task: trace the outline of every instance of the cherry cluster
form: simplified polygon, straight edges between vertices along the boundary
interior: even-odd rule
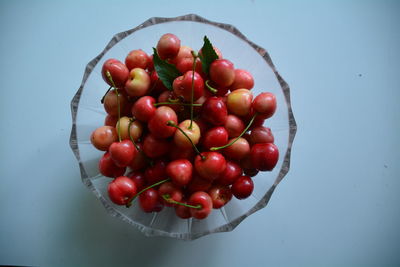
[[[124,63],[116,59],[107,59],[102,68],[103,79],[110,87],[101,101],[107,113],[105,125],[94,130],[91,136],[91,143],[98,149],[105,152],[99,162],[99,170],[102,175],[112,178],[108,187],[108,194],[111,201],[118,205],[131,206],[136,197],[143,212],[160,212],[164,206],[174,207],[178,217],[202,219],[206,218],[212,210],[221,208],[234,197],[243,200],[252,194],[254,187],[252,179],[259,171],[271,171],[277,163],[279,155],[271,130],[263,126],[264,122],[274,114],[276,109],[276,96],[269,92],[264,92],[253,98],[252,89],[254,85],[254,79],[248,71],[234,68],[233,62],[223,58],[221,52],[204,36],[204,46],[197,52],[187,46],[182,46],[179,37],[169,33],[161,36],[154,51],[150,56],[140,49],[131,51],[127,56]]]

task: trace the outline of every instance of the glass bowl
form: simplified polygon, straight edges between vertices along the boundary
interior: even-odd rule
[[[146,235],[151,236],[166,236],[181,239],[192,240],[211,233],[231,231],[245,218],[260,209],[266,206],[277,185],[289,171],[291,146],[296,132],[296,123],[292,113],[290,102],[290,90],[288,85],[277,72],[266,50],[248,40],[238,29],[231,25],[212,22],[194,14],[172,18],[151,18],[133,29],[116,34],[99,55],[89,62],[86,68],[81,85],[71,102],[72,116],[73,121],[70,140],[70,145],[78,161],[81,173],[82,182],[94,193],[110,214],[136,227]],[[168,32],[176,34],[181,40],[181,45],[187,45],[196,50],[201,49],[203,36],[207,35],[211,42],[222,51],[223,57],[232,61],[236,68],[246,69],[252,73],[256,85],[252,89],[254,96],[264,91],[269,91],[276,95],[278,107],[274,116],[266,121],[265,125],[270,127],[275,137],[275,143],[278,147],[280,152],[280,159],[272,172],[261,172],[253,178],[254,184],[254,191],[251,196],[244,200],[233,199],[221,209],[213,210],[207,218],[202,220],[192,219],[181,219],[176,216],[173,208],[164,208],[160,213],[145,213],[141,211],[139,206],[135,204],[136,200],[130,208],[115,205],[108,199],[107,186],[111,179],[100,175],[98,168],[98,162],[103,153],[95,149],[90,142],[91,132],[103,124],[106,114],[100,101],[107,87],[101,76],[101,69],[104,62],[111,57],[123,61],[130,50],[142,48],[147,54],[152,54],[152,50],[161,35]]]

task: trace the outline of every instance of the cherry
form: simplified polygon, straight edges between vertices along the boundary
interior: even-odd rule
[[[116,178],[114,177],[122,176],[125,172],[126,168],[117,166],[111,158],[110,153],[108,152],[106,152],[101,158],[99,162],[99,170],[101,174],[107,177]]]
[[[163,205],[160,198],[159,194],[157,190],[153,188],[150,188],[145,191],[139,195],[139,204],[142,210],[147,213],[154,212],[158,212],[162,210],[163,209]]]
[[[151,134],[148,134],[145,138],[143,144],[143,151],[145,155],[151,158],[158,158],[168,153],[171,147],[171,143],[169,140],[165,139],[161,139],[155,138],[155,136]]]
[[[174,92],[170,91],[164,91],[159,95],[158,100],[157,106],[161,105],[169,107],[175,111],[177,113],[183,111],[184,107],[181,105],[180,105],[180,99],[178,99]],[[179,103],[179,104],[173,104],[175,103]]]
[[[193,85],[193,101],[197,100],[199,98],[203,95],[204,86],[204,82],[201,76],[196,72],[194,72],[190,70],[191,71],[188,71],[183,75],[176,78],[173,82],[173,90],[176,96],[185,98],[183,99],[190,102],[192,98],[192,83]]]
[[[248,197],[252,194],[254,188],[254,184],[252,180],[249,176],[241,176],[234,182],[231,188],[233,195],[238,199],[244,199]]]
[[[251,145],[253,145],[259,143],[273,143],[274,141],[274,137],[270,128],[262,126],[258,126],[258,127],[253,128],[250,135],[248,140]]]
[[[128,177],[133,180],[136,186],[137,190],[138,191],[142,190],[144,187],[146,183],[144,173],[140,172],[133,171],[129,173],[128,172],[127,177]]]
[[[138,152],[134,158],[130,163],[129,166],[133,171],[137,171],[142,170],[146,168],[149,161],[143,151],[143,145],[140,143],[136,143],[136,145],[139,149]],[[135,148],[137,151],[136,147]]]
[[[208,193],[210,196],[212,200],[213,207],[214,209],[218,209],[222,207],[228,203],[232,198],[232,194],[231,189],[227,186],[216,185],[209,189]]]
[[[188,207],[183,205],[175,205],[175,212],[177,216],[183,219],[187,219],[192,217],[191,212],[190,213],[191,208]],[[181,203],[185,204],[188,204],[187,200],[183,199],[182,198]]]
[[[195,152],[192,147],[188,148],[184,148],[176,146],[175,146],[171,148],[168,155],[170,160],[172,161],[180,159],[186,159],[192,162],[194,161],[195,153]]]
[[[256,112],[257,112],[262,115],[264,119],[266,119],[270,117],[275,113],[277,105],[275,95],[269,92],[265,92],[260,94],[253,100],[252,106]]]
[[[129,96],[136,97],[138,97],[146,95],[149,91],[151,83],[151,80],[149,75],[144,69],[140,68],[135,68],[130,71],[129,75],[129,79],[126,81],[125,86],[125,90]]]
[[[175,133],[176,129],[176,128],[167,125],[168,120],[169,121],[173,121],[176,125],[177,123],[177,116],[174,110],[173,111],[170,107],[164,106],[162,106],[157,108],[154,115],[150,120],[148,124],[148,127],[150,131],[155,137],[160,138],[166,138],[171,136]]]
[[[257,169],[253,168],[249,169],[244,169],[244,174],[247,176],[252,177],[256,176],[259,172]]]
[[[193,173],[193,176],[190,182],[187,186],[186,188],[189,193],[193,193],[199,191],[208,191],[208,190],[212,185],[212,181],[210,180],[204,179],[200,177],[197,173]]]
[[[226,162],[224,157],[220,153],[216,152],[204,152],[199,155],[196,156],[194,164],[195,165],[195,169],[200,176],[205,179],[212,180],[216,179],[225,169],[226,167]]]
[[[234,67],[233,63],[228,60],[224,59],[216,59],[210,66],[210,76],[211,80],[220,86],[224,87],[228,87],[233,84],[235,78],[235,74]]]
[[[190,205],[200,207],[198,208],[192,208],[190,209],[191,213],[192,216],[197,219],[203,219],[207,217],[211,212],[212,208],[212,201],[211,197],[205,192],[199,191],[192,194],[189,199],[188,202]]]
[[[117,166],[121,167],[125,167],[129,165],[134,158],[138,152],[133,144],[131,140],[124,140],[120,142],[116,142],[112,143],[109,149],[110,155],[113,160]]]
[[[233,84],[230,86],[231,90],[232,91],[238,89],[248,89],[248,90],[252,89],[254,85],[254,81],[253,77],[250,72],[247,71],[242,69],[235,69],[235,78]]]
[[[212,147],[216,147],[226,145],[228,142],[228,133],[224,127],[219,126],[208,130],[205,134],[202,140],[202,144],[205,149],[208,150]]]
[[[153,97],[149,96],[144,96],[140,98],[133,104],[131,111],[133,116],[137,119],[143,122],[147,122],[154,116],[156,109],[155,105],[154,107],[155,100]]]
[[[162,184],[161,184],[158,190],[160,196],[162,196],[164,200],[164,205],[169,207],[174,206],[175,202],[180,202],[183,197],[182,191],[175,185],[171,182],[166,182]]]
[[[187,58],[191,58],[193,62],[192,49],[192,48],[188,46],[181,46],[178,53],[175,57],[170,59],[169,62],[170,63],[175,65],[180,61],[183,59]]]
[[[153,184],[158,182],[161,181],[166,178],[166,168],[167,162],[164,160],[160,159],[155,162],[153,166],[148,167],[145,171],[145,176],[146,180],[149,184]]]
[[[194,61],[193,57],[185,57],[187,58],[183,58],[177,62],[176,67],[181,73],[186,73],[187,71],[191,71],[193,68],[193,61]],[[198,58],[196,58],[196,62],[195,71],[197,73],[202,77],[204,77],[204,74],[202,70],[202,64],[200,59]]]
[[[242,133],[245,128],[245,126],[242,120],[238,117],[234,115],[230,114],[227,117],[227,119],[224,126],[228,133],[229,138],[232,138],[237,137]]]
[[[239,164],[233,161],[227,160],[226,163],[226,167],[225,169],[215,181],[216,184],[225,185],[229,185],[233,184],[236,180],[237,178],[241,176],[243,171]]]
[[[224,149],[223,152],[225,156],[231,159],[238,160],[240,160],[249,155],[250,151],[250,146],[248,142],[245,138],[241,137],[240,137],[232,144]],[[236,139],[231,139],[226,143],[230,143]]]
[[[252,105],[252,99],[253,97],[251,91],[250,91],[246,89],[239,89],[230,93],[227,98],[227,105],[229,112],[239,116],[246,116],[250,112]]]
[[[207,122],[213,125],[217,126],[221,126],[225,124],[228,116],[228,112],[226,106],[221,97],[209,97],[204,103],[202,107],[201,114],[203,119]]]
[[[105,73],[109,72],[113,78],[114,83],[118,88],[122,88],[125,84],[126,80],[127,80],[129,75],[129,71],[128,69],[123,63],[116,59],[107,59],[109,60],[105,61],[102,67],[102,76],[105,82],[111,86],[114,86],[110,80]]]
[[[174,137],[174,142],[178,147],[186,149],[192,148],[192,146],[198,144],[198,143],[200,139],[200,129],[196,122],[192,121],[192,124],[190,120],[186,120],[181,122],[177,127],[181,130],[175,132]]]
[[[125,64],[128,69],[131,70],[135,68],[139,68],[146,69],[148,66],[151,60],[149,56],[141,49],[137,49],[139,50],[132,50],[127,56],[125,60]]]
[[[178,53],[180,49],[180,40],[176,35],[169,33],[162,35],[157,44],[157,50],[158,54],[161,59],[174,58]]]
[[[106,126],[110,126],[115,127],[118,120],[118,117],[109,115],[108,113],[105,118],[104,125]]]
[[[192,178],[193,167],[190,161],[189,161],[185,159],[180,159],[172,161],[167,165],[166,170],[167,176],[171,178],[172,182],[176,185],[180,187],[186,186],[191,180]],[[176,199],[175,199],[177,201],[181,201]]]
[[[131,198],[136,194],[137,190],[136,186],[133,180],[125,176],[119,176],[109,183],[108,188],[108,193],[110,200],[114,203],[118,205],[126,205]]]
[[[118,136],[115,128],[111,126],[102,126],[93,131],[90,138],[92,144],[99,150],[103,151],[107,151],[109,147],[110,147],[112,143],[118,140]]]
[[[279,151],[276,145],[271,143],[262,143],[258,144],[255,144],[251,149],[250,155],[252,163],[255,168],[261,171],[271,171],[276,165],[278,161],[279,157]]]
[[[143,130],[143,128],[142,124],[138,121],[132,121],[132,118],[129,118],[125,116],[120,118],[121,119],[117,122],[116,129],[120,130],[121,139],[123,140],[132,138],[135,142],[139,139],[142,134]]]
[[[110,90],[106,95],[104,99],[104,108],[107,113],[112,116],[118,116],[118,98],[116,92],[116,90]],[[123,94],[119,93],[120,110],[122,114],[129,107],[127,97]]]
[[[151,85],[151,93],[153,93],[157,95],[167,90],[168,90],[159,78],[157,72],[154,70],[153,70],[150,75]]]

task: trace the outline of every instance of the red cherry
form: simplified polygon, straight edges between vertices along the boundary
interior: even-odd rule
[[[139,204],[142,210],[147,213],[153,212],[157,212],[162,210],[163,206],[159,196],[158,191],[153,188],[150,188],[145,191],[139,195]]]
[[[212,201],[211,197],[205,192],[199,191],[194,193],[190,196],[190,197],[188,201],[190,205],[197,206],[198,204],[201,208],[197,209],[193,208],[190,209],[191,213],[192,216],[197,219],[203,219],[207,217],[211,212],[212,208]]]
[[[168,153],[171,147],[171,142],[166,139],[159,139],[155,138],[155,136],[151,134],[148,134],[145,138],[143,144],[143,151],[148,157],[153,158],[158,158]]]
[[[189,184],[186,186],[187,192],[192,193],[199,191],[208,191],[212,184],[212,181],[201,178],[197,173],[194,173],[192,178]]]
[[[235,69],[235,77],[234,82],[231,86],[231,89],[232,91],[238,89],[247,89],[249,90],[253,88],[254,84],[254,80],[252,75],[248,71],[240,69]]]
[[[200,176],[205,179],[212,180],[216,179],[225,169],[226,167],[226,162],[224,157],[220,153],[216,152],[204,152],[199,155],[196,156],[194,166],[195,164],[195,169]]]
[[[122,176],[125,172],[126,168],[124,167],[118,167],[111,158],[110,153],[108,152],[106,152],[102,157],[99,162],[99,170],[101,174],[107,177],[111,177],[114,178],[120,176]]]
[[[253,166],[257,169],[261,171],[271,171],[276,165],[278,161],[279,157],[279,151],[276,145],[271,143],[263,143],[259,144],[255,144],[251,149],[250,155]]]
[[[91,142],[98,150],[107,151],[111,145],[113,143],[118,140],[118,137],[117,132],[115,128],[111,126],[102,126],[93,131],[90,138]]]
[[[162,106],[157,108],[154,115],[150,120],[148,124],[148,127],[151,133],[157,138],[166,138],[171,136],[175,133],[176,129],[175,127],[169,126],[167,124],[168,121],[173,121],[176,125],[178,121],[177,116],[174,110],[169,107],[165,106]]]
[[[192,71],[187,71],[184,75],[177,77],[173,82],[173,90],[176,96],[180,96],[184,98],[185,100],[190,102],[192,98],[192,78],[193,80],[193,97],[194,101],[201,97],[203,94],[204,86],[204,82],[201,76],[196,72],[193,73]]]
[[[150,58],[142,49],[137,49],[139,50],[132,50],[127,56],[125,60],[125,64],[128,69],[131,70],[135,68],[140,68],[145,69],[147,68],[149,64],[151,59]]]
[[[187,58],[183,58],[177,62],[176,67],[181,73],[185,73],[185,72],[193,70],[193,57],[185,57]],[[195,72],[197,72],[202,78],[204,75],[204,74],[202,70],[202,64],[200,59],[198,57],[196,60]]]
[[[156,109],[157,108],[153,105],[156,102],[154,98],[150,96],[143,96],[138,99],[133,105],[131,111],[132,115],[137,119],[143,122],[147,122],[154,116]]]
[[[180,159],[186,159],[192,162],[194,161],[195,153],[193,149],[193,147],[187,148],[182,148],[177,146],[173,146],[170,150],[169,154],[168,155],[170,160],[172,161]]]
[[[150,75],[151,85],[152,90],[151,93],[154,94],[158,95],[162,93],[163,92],[168,90],[159,78],[159,77],[156,71],[154,70],[153,70]]]
[[[148,184],[153,184],[165,179],[166,179],[166,168],[167,162],[164,160],[157,160],[153,165],[153,166],[147,168],[145,172],[145,177]]]
[[[127,176],[128,177],[134,181],[137,188],[137,191],[139,191],[143,189],[146,183],[144,174],[142,172],[138,172],[132,171],[134,172],[130,172]]]
[[[114,203],[118,205],[126,205],[131,198],[137,193],[137,189],[135,184],[134,181],[129,178],[125,176],[120,176],[115,179],[109,183],[108,188],[108,193],[110,200]]]
[[[260,94],[253,100],[252,106],[256,112],[257,112],[262,115],[264,119],[270,118],[275,112],[276,110],[277,104],[275,95],[269,92],[265,92]]]
[[[251,145],[253,145],[259,143],[273,143],[274,141],[274,137],[270,128],[262,126],[258,126],[258,127],[253,128],[250,135],[248,140]]]
[[[252,194],[254,188],[254,184],[252,180],[249,176],[241,176],[234,182],[231,188],[233,195],[238,199],[244,199],[248,197]]]
[[[237,137],[244,131],[245,127],[245,125],[241,119],[235,115],[229,114],[227,117],[227,119],[224,126],[228,133],[229,138],[232,138]]]
[[[140,143],[136,143],[136,144],[139,148],[140,149],[134,158],[129,165],[130,168],[134,171],[138,171],[142,170],[146,168],[149,162],[143,152],[143,145]]]
[[[216,59],[210,66],[210,76],[211,80],[220,86],[224,87],[228,87],[233,84],[235,78],[235,74],[234,67],[233,63],[228,60],[224,59]]]
[[[229,146],[223,149],[223,152],[226,157],[235,160],[240,160],[249,155],[250,151],[250,146],[248,142],[245,138],[241,137],[239,138],[238,138],[236,142]],[[235,138],[228,140],[228,144],[229,143],[233,142],[236,138]]]
[[[120,142],[115,142],[111,145],[109,149],[110,155],[113,160],[117,166],[124,167],[128,166],[132,161],[138,152],[133,144],[131,140],[124,140]]]
[[[226,105],[220,97],[209,97],[204,103],[202,107],[201,113],[202,117],[205,121],[209,123],[218,126],[222,125],[221,126],[225,124],[227,119],[228,113]]]
[[[181,205],[175,205],[175,212],[177,216],[183,219],[187,219],[192,217],[191,212],[190,213],[191,208]],[[188,204],[187,200],[181,200],[181,203]]]
[[[208,130],[205,134],[203,138],[202,144],[205,149],[208,150],[212,147],[217,147],[226,145],[228,142],[228,133],[224,127],[219,126]]]
[[[104,125],[106,126],[110,126],[115,127],[118,120],[118,117],[116,116],[114,116],[107,114],[105,118]]]
[[[185,159],[180,159],[172,161],[167,165],[166,170],[166,172],[168,176],[176,186],[182,187],[186,185],[191,181],[192,177],[193,168],[191,162]]]
[[[215,181],[216,184],[225,185],[229,185],[233,184],[236,180],[237,178],[241,176],[243,171],[239,164],[235,163],[237,162],[227,160],[226,163],[226,167],[225,169]]]
[[[179,51],[180,47],[180,40],[176,35],[169,33],[162,35],[157,44],[157,51],[160,58],[163,59],[173,58],[176,57]]]
[[[111,86],[113,86],[113,85],[110,80],[106,75],[107,71],[109,72],[115,85],[119,88],[123,88],[129,76],[129,71],[127,67],[123,63],[118,60],[114,59],[108,59],[108,60],[104,62],[102,69],[102,76],[105,82]]]
[[[224,186],[218,185],[217,186],[213,186],[208,192],[212,200],[213,206],[214,209],[218,209],[222,207],[228,203],[232,198],[232,194],[231,190],[228,186]]]
[[[179,202],[182,200],[183,196],[182,191],[175,185],[171,182],[166,182],[162,184],[161,184],[158,190],[160,196],[162,197],[164,196],[173,201]],[[172,203],[171,203],[164,199],[163,198],[163,202],[165,206],[169,206],[170,207],[176,205]]]

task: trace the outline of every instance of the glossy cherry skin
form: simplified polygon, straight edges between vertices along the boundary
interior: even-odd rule
[[[163,92],[158,96],[157,102],[160,103],[164,103],[172,101],[180,101],[174,92],[168,90]],[[178,113],[184,110],[184,107],[180,105],[168,104],[163,104],[163,106],[165,106],[169,107],[175,111],[177,113]]]
[[[125,176],[119,176],[109,183],[108,188],[108,193],[110,200],[114,203],[118,205],[126,205],[131,198],[137,193],[137,189],[135,184],[133,180]]]
[[[106,126],[110,126],[115,127],[118,120],[118,117],[116,116],[112,116],[108,114],[107,114],[105,118],[104,125]]]
[[[181,187],[186,186],[191,180],[192,179],[193,167],[190,161],[185,159],[180,159],[172,161],[167,165],[166,170],[167,176],[169,177],[176,186]]]
[[[134,97],[139,97],[148,94],[151,85],[151,81],[150,76],[147,72],[147,71],[141,68],[135,68],[130,71],[129,77],[125,84],[125,90],[129,96]]]
[[[252,99],[253,97],[252,92],[246,89],[239,89],[230,93],[227,98],[227,106],[230,113],[240,116],[245,116],[249,114],[251,110],[252,104]]]
[[[150,188],[139,195],[139,204],[142,210],[147,213],[160,211],[163,209],[163,205],[160,199],[160,198],[159,194],[157,190],[153,188]]]
[[[162,35],[157,44],[157,51],[160,58],[163,59],[173,58],[177,56],[180,49],[180,40],[176,35],[169,33]]]
[[[167,90],[168,90],[159,78],[157,73],[154,69],[150,74],[151,85],[151,89],[150,93],[153,94],[158,95],[163,92]]]
[[[278,161],[279,157],[279,151],[276,145],[271,143],[263,143],[259,144],[255,144],[251,149],[250,155],[253,166],[257,169],[261,171],[271,171],[276,165]]]
[[[249,136],[249,143],[252,145],[259,143],[273,143],[274,141],[274,137],[270,128],[262,126],[258,126],[258,127],[253,128],[250,135]]]
[[[167,124],[168,121],[173,121],[176,125],[178,121],[177,116],[174,110],[166,106],[162,106],[157,108],[154,115],[150,120],[148,124],[148,127],[151,133],[157,138],[166,138],[171,136],[175,133],[176,129],[175,127],[169,126]]]
[[[113,143],[117,141],[118,140],[118,136],[115,128],[111,126],[102,126],[93,131],[90,138],[92,144],[99,150],[103,151],[107,151],[111,145]]]
[[[193,193],[190,197],[188,201],[190,205],[196,206],[199,205],[202,207],[198,209],[192,208],[190,209],[191,213],[192,216],[197,219],[203,219],[207,217],[211,212],[212,208],[212,200],[208,193],[202,191],[198,191],[198,192]]]
[[[179,147],[182,149],[189,149],[193,147],[192,144],[193,143],[195,145],[199,143],[200,137],[201,136],[200,129],[196,122],[192,121],[192,127],[193,128],[189,129],[191,122],[190,120],[186,120],[184,121],[183,121],[178,125],[180,129],[184,132],[185,132],[187,136],[191,139],[192,143],[191,143],[187,137],[180,131],[176,131],[174,135],[174,143]]]
[[[132,138],[135,142],[139,139],[142,134],[143,130],[143,125],[139,121],[135,120],[131,122],[132,118],[126,117],[128,116],[122,116],[116,125],[116,130],[120,132],[121,138],[123,140]]]
[[[264,119],[267,119],[271,117],[275,112],[277,107],[277,103],[275,95],[269,92],[265,92],[260,94],[253,100],[252,106],[256,112],[257,112],[262,115]]]
[[[121,167],[117,166],[111,158],[110,153],[108,152],[106,152],[101,158],[99,162],[99,170],[101,174],[107,177],[115,178],[116,177],[121,176],[125,173],[126,169],[126,167]]]
[[[223,126],[226,122],[228,114],[227,107],[223,101],[222,98],[218,97],[209,97],[204,103],[201,110],[201,114],[203,119],[207,122],[213,125],[218,126]]]
[[[215,181],[216,184],[225,185],[230,185],[234,183],[242,174],[243,173],[242,169],[239,164],[233,161],[227,160],[226,163],[226,167],[225,169]]]
[[[176,65],[178,62],[185,58],[191,58],[193,62],[192,50],[193,50],[192,48],[188,46],[183,45],[181,46],[180,46],[178,54],[173,58],[169,59],[169,63]]]
[[[107,71],[109,71],[113,81],[115,85],[119,88],[123,88],[129,76],[129,71],[127,67],[123,63],[118,60],[114,59],[108,59],[108,60],[104,62],[102,69],[102,76],[104,81],[111,86],[113,86],[106,74]]]
[[[164,160],[157,160],[153,165],[153,166],[148,167],[145,172],[145,177],[148,184],[153,184],[158,182],[167,178],[166,172],[166,168],[167,162]]]
[[[155,136],[151,134],[148,134],[145,138],[143,144],[143,151],[148,157],[153,158],[158,158],[163,156],[167,154],[169,151],[171,147],[171,142],[166,139],[161,139],[155,138]]]
[[[187,219],[192,217],[190,210],[191,208],[185,206],[179,205],[175,205],[175,212],[177,216],[183,219]],[[182,198],[181,203],[188,204],[187,200],[183,199]]]
[[[225,169],[226,167],[226,162],[224,156],[221,154],[217,152],[204,152],[200,155],[197,155],[194,163],[196,172],[203,178],[205,179],[212,180],[216,179]],[[205,157],[204,158],[203,160],[201,156]]]
[[[110,90],[106,95],[104,99],[104,103],[103,103],[105,111],[110,115],[118,117],[118,98],[116,92],[116,90]],[[124,115],[124,111],[128,108],[129,105],[127,97],[123,94],[122,95],[121,90],[119,90],[119,95],[120,113]]]
[[[208,190],[212,185],[212,181],[210,180],[204,179],[200,177],[197,173],[193,173],[193,176],[190,182],[186,187],[187,192],[192,193],[199,191],[208,191]]]
[[[240,134],[244,131],[245,127],[245,125],[241,119],[239,117],[232,114],[229,114],[226,121],[224,126],[228,133],[229,138],[232,138],[240,136]]]
[[[229,146],[223,149],[223,154],[228,158],[235,160],[240,160],[249,155],[250,151],[250,146],[248,142],[245,138],[241,137],[236,141],[236,142]],[[237,138],[233,138],[228,141],[229,144]]]
[[[185,72],[193,70],[193,57],[186,57],[188,58],[183,58],[177,62],[176,67],[181,73],[185,73]],[[202,63],[200,59],[198,57],[196,60],[195,72],[199,74],[202,77],[204,77],[204,74],[202,70]]]
[[[227,144],[228,142],[228,133],[224,127],[220,126],[208,130],[204,135],[202,140],[202,144],[204,148],[204,149],[208,150],[213,147],[219,147]]]
[[[252,194],[254,188],[254,184],[252,180],[249,176],[241,176],[234,182],[231,188],[233,195],[238,199],[244,199],[248,197]]]
[[[210,196],[212,200],[213,206],[214,209],[218,209],[222,207],[228,203],[232,198],[232,194],[231,189],[227,186],[216,185],[209,189],[208,193]]]
[[[128,173],[127,177],[128,177],[134,181],[138,192],[144,188],[146,183],[145,177],[144,174],[145,173],[133,171],[129,173]]]
[[[117,166],[123,167],[127,167],[131,162],[134,158],[138,152],[133,144],[131,140],[124,140],[120,142],[115,142],[111,145],[109,149],[110,155],[113,160]]]
[[[199,98],[203,95],[204,87],[204,82],[201,76],[196,72],[191,71],[187,71],[184,75],[177,77],[173,82],[173,90],[175,94],[175,95],[183,97],[186,101],[190,102],[192,98],[192,78],[193,80],[193,101],[197,100]]]
[[[145,169],[149,163],[144,154],[143,149],[143,145],[140,143],[136,143],[136,144],[139,148],[140,149],[134,158],[130,163],[129,166],[133,171],[137,171]],[[135,148],[136,150],[136,147]]]
[[[128,69],[131,70],[135,68],[140,68],[145,69],[147,68],[149,64],[151,59],[150,58],[142,49],[136,49],[138,50],[134,50],[130,51],[125,60],[125,64]]]
[[[169,159],[172,161],[180,159],[186,159],[192,162],[194,161],[195,156],[195,152],[193,149],[193,147],[186,148],[182,148],[177,146],[172,146],[168,154]]]
[[[233,63],[228,60],[224,59],[216,59],[210,66],[210,76],[211,80],[220,86],[224,87],[228,87],[233,84],[235,78],[235,74],[234,67]]]
[[[171,182],[165,182],[159,186],[158,192],[161,197],[165,196],[169,198],[174,201],[179,202],[182,200],[183,196],[183,194],[181,190],[175,185]],[[176,205],[164,199],[163,200],[163,204],[170,207]]]
[[[249,90],[253,88],[254,84],[254,79],[250,72],[247,71],[242,69],[235,69],[235,78],[233,84],[230,86],[231,90],[232,91],[238,89],[247,89]]]

